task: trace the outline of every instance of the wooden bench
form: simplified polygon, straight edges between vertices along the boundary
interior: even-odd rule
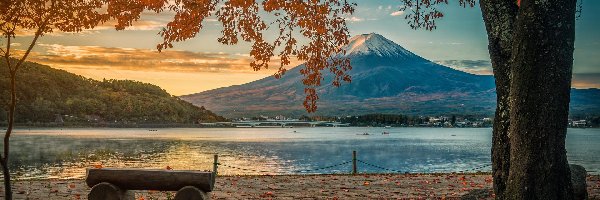
[[[88,196],[88,200],[135,200],[134,193],[128,190],[147,190],[170,191],[176,191],[175,200],[203,200],[208,199],[207,193],[212,191],[214,186],[215,176],[212,172],[190,171],[164,170],[130,169],[119,169],[103,168],[101,169],[88,169],[86,180],[87,185],[92,188]]]

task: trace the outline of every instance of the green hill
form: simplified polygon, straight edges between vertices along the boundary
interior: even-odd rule
[[[225,121],[226,119],[211,112],[203,107],[198,107],[171,95],[159,87],[151,84],[128,80],[108,80],[98,81],[40,64],[28,62],[19,70],[17,77],[18,103],[15,117],[16,123],[43,123],[88,124],[191,124],[201,122]],[[9,102],[9,84],[8,69],[4,60],[0,60],[0,104],[4,109],[0,110],[0,122],[7,123],[7,106]]]

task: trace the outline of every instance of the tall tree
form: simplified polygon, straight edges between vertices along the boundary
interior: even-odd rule
[[[3,57],[3,61],[9,69],[7,75],[10,80],[10,102],[8,106],[8,126],[4,135],[3,146],[3,152],[0,156],[0,163],[4,177],[5,199],[12,199],[12,189],[10,183],[9,158],[10,137],[14,127],[14,116],[17,103],[17,73],[24,63],[26,59],[30,54],[38,39],[45,34],[55,31],[76,32],[86,29],[93,28],[100,22],[106,21],[106,16],[101,15],[97,10],[101,8],[102,4],[100,1],[86,1],[82,0],[68,1],[60,1],[56,0],[48,1],[35,1],[23,0],[15,1],[5,0],[0,2],[0,31],[4,40],[4,48],[0,48],[0,52]],[[25,50],[16,50],[12,48],[13,44],[11,40],[18,35],[30,35],[33,37],[30,43]]]
[[[8,126],[4,135],[3,150],[0,160],[4,178],[5,199],[12,199],[12,190],[10,184],[9,157],[10,137],[13,131],[15,110],[18,102],[17,93],[17,73],[33,49],[39,37],[52,32],[78,32],[95,27],[113,18],[116,22],[115,29],[123,30],[139,19],[143,11],[148,10],[156,12],[171,11],[175,13],[174,19],[159,33],[165,40],[156,46],[159,51],[173,47],[173,43],[192,38],[202,29],[202,21],[212,15],[216,15],[223,26],[223,36],[217,39],[221,43],[231,45],[238,43],[239,39],[253,44],[250,54],[255,60],[249,65],[256,70],[269,67],[269,63],[275,55],[281,60],[276,77],[283,75],[293,56],[307,63],[301,72],[304,76],[303,83],[307,86],[305,90],[306,96],[304,105],[309,112],[315,111],[318,98],[315,88],[320,85],[323,78],[322,71],[328,71],[334,74],[333,85],[338,86],[345,81],[351,81],[346,72],[351,69],[349,59],[334,56],[345,53],[339,47],[348,43],[348,32],[345,21],[346,15],[353,13],[355,4],[349,3],[345,0],[290,0],[266,0],[259,2],[251,0],[84,0],[0,0],[0,31],[3,37],[4,47],[0,49],[3,59],[9,69],[7,75],[10,79],[10,102],[7,106],[8,114]],[[18,36],[29,36],[33,37],[26,50],[15,50],[11,40]],[[272,41],[268,41],[262,36],[271,26],[278,37]],[[269,23],[261,18],[262,14],[271,15],[275,20]],[[306,38],[307,44],[303,45],[299,44],[297,38]]]
[[[577,0],[550,0],[546,1],[524,0],[480,0],[480,5],[488,36],[489,43],[488,47],[496,83],[497,105],[493,129],[492,159],[495,195],[499,199],[571,199],[573,195],[565,147],[573,58],[576,6]],[[436,9],[437,5],[448,4],[448,0],[401,0],[404,4],[403,10],[410,10],[406,17],[410,26],[415,29],[432,30],[436,28],[435,20],[444,16]],[[475,0],[459,0],[461,6],[474,6]]]

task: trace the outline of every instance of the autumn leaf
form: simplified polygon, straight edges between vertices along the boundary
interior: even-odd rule
[[[272,191],[269,191],[264,193],[258,196],[262,197],[261,198],[271,197],[275,196],[274,195]]]

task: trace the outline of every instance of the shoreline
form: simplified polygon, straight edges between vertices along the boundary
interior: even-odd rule
[[[461,127],[451,127],[429,126],[393,126],[389,127],[381,126],[316,126],[250,126],[228,126],[224,125],[220,126],[216,126],[197,124],[64,124],[42,123],[37,124],[15,124],[15,128],[19,128],[23,129],[30,128],[283,128],[287,129],[292,128],[344,128],[348,127],[353,128],[453,128],[461,129],[478,128],[492,128],[491,126],[487,126],[473,127],[469,126]],[[6,127],[6,124],[0,124],[0,127]]]
[[[489,193],[492,187],[492,179],[490,174],[462,174],[438,173],[436,174],[362,174],[354,175],[342,174],[328,175],[322,174],[300,175],[261,175],[221,176],[217,177],[214,191],[209,193],[212,199],[349,199],[413,198],[457,199],[473,190],[478,190],[486,195],[482,199],[493,199],[493,194]],[[90,189],[83,179],[74,179],[70,180],[25,180],[13,182],[15,199],[85,199]],[[587,175],[589,199],[600,199],[600,175]],[[148,191],[135,191],[137,199],[167,199],[174,197],[174,192]],[[0,198],[3,194],[0,186]]]
[[[108,123],[95,123],[67,124],[45,123],[15,123],[15,129],[65,129],[96,128],[148,128],[152,129],[163,128],[230,128],[234,129],[255,128],[281,128],[285,129],[296,128],[387,128],[430,128],[453,129],[467,129],[490,128],[494,128],[491,126],[479,126],[475,127],[471,126],[452,127],[440,126],[421,126],[417,125],[409,126],[336,126],[265,126],[239,126],[217,125],[195,124],[162,123],[150,124],[130,124]],[[568,127],[568,129],[599,129],[600,127],[591,126],[589,127]],[[6,130],[6,123],[0,123],[0,130]]]

